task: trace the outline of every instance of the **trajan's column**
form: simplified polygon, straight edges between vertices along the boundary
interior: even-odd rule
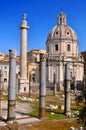
[[[29,27],[27,24],[26,18],[26,14],[24,12],[23,17],[23,19],[21,25],[20,26],[21,34],[20,41],[21,39],[20,44],[20,72],[19,87],[19,93],[25,93],[29,92],[29,81],[27,79],[27,31]]]

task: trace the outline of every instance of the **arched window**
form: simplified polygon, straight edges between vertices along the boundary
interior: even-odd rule
[[[62,17],[60,17],[60,24],[64,24],[64,18]]]
[[[58,44],[55,44],[55,51],[58,51]]]
[[[32,74],[32,81],[35,82],[36,82],[36,75],[34,74]]]
[[[67,51],[70,51],[70,44],[67,44]]]
[[[60,24],[62,24],[62,18],[60,18]]]
[[[63,24],[64,22],[64,17],[63,19]]]

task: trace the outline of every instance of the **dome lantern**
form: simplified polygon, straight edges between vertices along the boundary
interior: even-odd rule
[[[62,10],[58,17],[58,25],[62,25],[62,24],[66,25],[66,16],[63,12]]]

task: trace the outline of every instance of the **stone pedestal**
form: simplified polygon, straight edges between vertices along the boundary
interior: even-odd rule
[[[20,78],[19,81],[19,93],[28,93],[29,91],[29,81],[26,79],[24,79]]]

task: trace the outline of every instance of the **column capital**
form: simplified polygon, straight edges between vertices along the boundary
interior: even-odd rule
[[[16,50],[11,50],[10,48],[9,53],[10,58],[16,58]]]
[[[46,62],[46,54],[42,54],[41,52],[40,57],[40,61],[42,62]]]

